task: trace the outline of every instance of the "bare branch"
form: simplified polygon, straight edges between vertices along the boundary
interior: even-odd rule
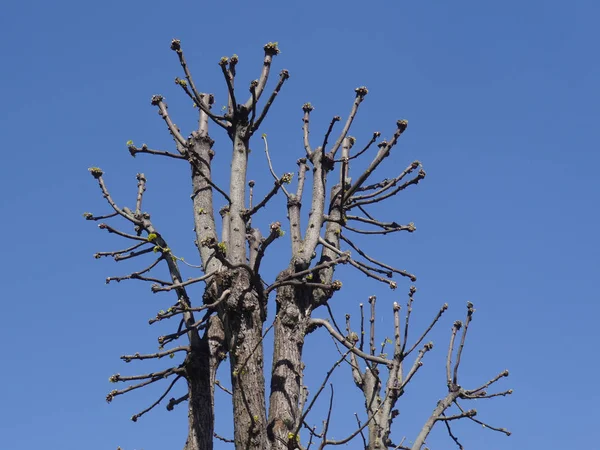
[[[133,422],[137,422],[138,419],[158,405],[168,394],[175,384],[181,377],[181,375],[179,375],[171,382],[165,392],[150,406],[139,413],[132,416],[131,419]]]
[[[179,129],[172,121],[167,111],[167,105],[164,101],[164,98],[160,95],[154,95],[151,100],[152,105],[157,106],[159,110],[159,114],[163,119],[168,127],[169,131],[173,137],[182,147],[187,148],[188,144],[187,140],[182,136]]]
[[[352,106],[351,111],[345,124],[343,129],[329,154],[330,158],[334,159],[336,153],[347,135],[358,110],[360,104],[368,93],[368,89],[363,86],[355,89],[356,95],[355,99]],[[323,147],[323,151],[325,151],[325,147]]]
[[[180,366],[175,368],[170,368],[163,371],[150,373],[149,374],[134,376],[122,377],[120,374],[116,374],[110,377],[110,382],[122,382],[138,380],[145,380],[143,382],[133,385],[121,390],[113,390],[107,395],[106,400],[109,404],[117,395],[122,395],[133,390],[135,390],[166,378],[174,374],[179,374],[182,370]]]
[[[166,356],[174,355],[175,353],[183,351],[187,352],[191,351],[189,346],[180,346],[163,352],[159,352],[152,354],[141,354],[137,353],[133,355],[124,355],[119,358],[128,363],[134,360],[157,359],[160,359]]]
[[[121,261],[137,257],[146,254],[150,253],[154,251],[154,247],[150,247],[136,252],[132,252],[126,255],[123,255],[119,254],[114,256],[114,260],[118,262]]]
[[[449,387],[452,386],[451,367],[452,355],[454,347],[454,342],[458,331],[462,326],[462,321],[455,321],[452,328],[451,339],[450,337],[449,346],[446,362],[446,371],[447,383]]]
[[[379,197],[372,198],[368,200],[354,201],[354,198],[350,198],[348,201],[350,202],[346,207],[348,210],[358,206],[360,206],[368,204],[377,203],[395,195],[400,191],[403,190],[409,186],[418,184],[421,180],[425,178],[426,174],[425,170],[420,170],[417,176],[383,195]]]
[[[311,103],[305,103],[302,108],[304,112],[303,121],[303,138],[304,146],[306,154],[309,159],[311,158],[313,152],[310,145],[309,139],[310,129],[309,131],[310,112],[314,109]]]
[[[364,183],[379,165],[389,154],[391,150],[395,145],[399,137],[405,130],[407,126],[407,121],[403,120],[397,121],[397,129],[393,137],[389,143],[384,141],[379,144],[379,150],[376,156],[370,164],[368,168],[362,173],[344,195],[343,202],[345,205],[348,200]]]
[[[237,110],[237,106],[234,89],[233,82],[233,75],[227,67],[229,60],[227,57],[222,57],[219,63],[219,67],[220,66],[227,85],[229,97],[228,101],[229,105],[229,113],[232,117]]]
[[[336,123],[341,120],[341,116],[334,116],[331,121],[328,127],[328,129],[324,137],[323,143],[321,147],[324,151],[326,148],[326,146],[328,142],[328,140],[335,124]]]
[[[189,398],[189,394],[186,394],[181,397],[177,399],[173,398],[170,399],[168,405],[167,403],[166,409],[171,412],[174,408],[174,407],[183,402],[188,400]]]
[[[222,391],[230,395],[234,395],[233,394],[230,390],[223,386],[221,382],[219,380],[215,380],[215,386],[219,387]]]
[[[289,72],[285,69],[280,72],[280,76],[279,80],[277,84],[266,103],[261,113],[256,121],[251,126],[252,133],[258,130],[262,122],[268,113],[270,108],[278,94],[284,83],[289,77]]]
[[[151,243],[147,241],[143,242],[141,242],[125,249],[121,250],[114,251],[108,252],[98,252],[94,254],[94,258],[99,259],[102,257],[111,256],[115,257],[114,256],[129,252],[146,244]]]
[[[328,371],[323,381],[306,409],[305,409],[297,423],[296,428],[293,434],[293,439],[295,440],[303,423],[308,415],[312,409],[316,401],[325,387],[329,379],[335,370],[345,359],[352,350],[353,349],[349,349],[346,353],[344,353],[340,359],[338,359]]]
[[[458,439],[452,432],[450,424],[448,421],[445,421],[444,423],[447,429],[449,435],[459,448],[459,450],[464,450],[464,448]],[[442,413],[442,416],[444,416],[444,413]]]
[[[481,386],[475,389],[465,391],[465,394],[470,396],[482,391],[499,380],[504,377],[508,377],[509,375],[509,371],[505,370]]]
[[[103,171],[97,167],[93,167],[88,169],[92,175],[98,182],[104,197],[116,213],[131,222],[137,225],[141,225],[140,221],[133,217],[133,215],[126,212],[124,208],[122,209],[118,207],[110,195],[106,186],[103,179]],[[109,232],[113,232],[110,227],[104,224],[100,224],[99,226],[101,229],[106,228]],[[132,237],[135,239],[140,240],[144,238]],[[121,236],[128,237],[128,235],[123,235]]]
[[[397,283],[388,279],[379,276],[374,273],[366,268],[365,269],[365,265],[358,262],[350,258],[349,257],[348,261],[351,265],[359,270],[369,277],[388,285],[392,289],[397,289]],[[319,243],[325,247],[331,250],[335,253],[340,255],[347,254],[347,253],[342,252],[321,238],[319,238]]]
[[[503,433],[507,436],[509,436],[513,433],[504,428],[498,428],[490,425],[479,420],[474,418],[475,414],[471,413],[476,410],[465,411],[455,400],[455,402],[456,406],[460,409],[463,415],[471,420],[476,423],[483,426],[485,428],[495,431]]]
[[[396,186],[398,182],[402,180],[406,175],[411,173],[417,168],[421,166],[421,164],[419,161],[415,161],[400,173],[398,176],[391,180],[385,179],[383,181],[367,186],[363,186],[356,191],[364,191],[377,189],[376,191],[368,194],[359,195],[353,197],[353,201],[365,200],[371,198],[376,197],[384,193],[391,188]]]
[[[456,361],[454,368],[453,377],[453,383],[457,385],[458,371],[459,367],[462,353],[464,346],[469,324],[470,324],[474,310],[472,302],[468,302],[467,305],[468,310],[467,313],[467,317],[464,326],[462,335],[461,340],[457,354]]]
[[[404,389],[418,370],[423,365],[422,360],[425,354],[433,348],[433,343],[429,342],[429,343],[425,344],[423,348],[419,352],[419,353],[414,363],[400,387],[401,392]]]
[[[448,308],[448,304],[446,302],[440,309],[435,317],[428,327],[419,338],[411,348],[406,353],[403,353],[403,357],[407,357],[423,340],[439,320],[443,314]],[[404,348],[403,351],[404,352]]]
[[[354,155],[348,157],[348,161],[355,159],[356,159],[366,152],[377,139],[382,134],[379,132],[374,132],[372,137],[370,141],[367,143],[365,147]],[[334,160],[334,162],[343,162],[341,161],[343,160],[339,159],[338,160]]]
[[[170,284],[169,286],[163,287],[156,286],[152,286],[152,292],[156,293],[159,292],[166,292],[186,286],[200,282],[205,281],[214,275],[217,272],[211,272],[200,277],[195,278],[186,280],[186,281],[175,284]]]
[[[234,443],[236,442],[232,439],[226,438],[222,436],[221,436],[215,432],[213,435],[216,439],[223,441],[221,442],[230,443]]]
[[[182,159],[184,160],[188,158],[182,154],[177,154],[166,151],[149,149],[145,143],[139,148],[132,144],[128,146],[128,150],[133,157],[138,153],[155,155],[160,156],[164,156],[175,159]]]
[[[181,40],[173,39],[171,43],[171,49],[176,52],[185,75],[187,82],[191,88],[193,93],[193,97],[197,106],[209,117],[220,126],[226,129],[228,128],[228,124],[221,122],[225,117],[214,115],[206,106],[202,100],[203,95],[197,90],[186,62],[181,46]],[[182,87],[186,87],[179,83]]]
[[[474,417],[477,413],[477,411],[473,409],[472,410],[464,411],[463,413],[455,415],[449,416],[441,415],[441,416],[437,418],[437,420],[442,421],[450,421],[459,419],[464,418],[470,418]]]
[[[415,282],[417,278],[415,275],[411,274],[404,270],[400,270],[388,265],[376,260],[369,256],[358,247],[351,241],[342,234],[340,237],[343,241],[347,243],[355,250],[364,258],[373,263],[377,265],[393,272],[409,278],[411,281]]]
[[[350,342],[336,331],[328,321],[321,319],[312,318],[309,322],[309,326],[318,327],[325,327],[334,338],[343,345],[350,350],[359,357],[364,359],[364,360],[389,366],[393,363],[391,361],[384,358],[371,355],[365,353],[357,348]]]

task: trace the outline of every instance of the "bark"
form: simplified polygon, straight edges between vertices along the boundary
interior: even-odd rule
[[[274,348],[270,396],[269,401],[270,407],[269,411],[268,430],[269,440],[273,449],[287,449],[289,439],[288,435],[296,429],[302,413],[299,407],[299,403],[302,386],[302,354],[308,319],[310,318],[310,308],[311,300],[310,293],[306,289],[289,286],[285,286],[277,290],[276,302],[278,307],[274,326]],[[278,278],[283,278],[293,273],[293,269],[287,269]]]
[[[248,149],[248,139],[246,135],[248,131],[248,125],[243,123],[237,125],[234,131],[233,142],[233,151],[231,167],[230,192],[231,203],[229,214],[230,218],[229,241],[227,244],[227,251],[228,259],[234,264],[246,263],[246,225],[245,216],[246,208],[245,204],[246,186],[246,179],[249,147]]]
[[[443,413],[447,409],[451,406],[453,402],[458,396],[458,392],[450,392],[445,398],[439,401],[437,405],[432,414],[423,427],[415,440],[411,450],[421,450],[428,436],[436,422]]]
[[[249,273],[244,269],[237,269],[232,275],[233,279],[231,285],[232,293],[228,299],[222,313],[223,321],[230,358],[230,368],[233,398],[234,428],[234,437],[236,449],[251,449],[262,450],[267,448],[266,425],[266,415],[263,342],[262,330],[263,318],[261,310],[261,299],[251,285]]]
[[[199,345],[193,346],[186,362],[186,377],[188,384],[188,436],[184,450],[209,450],[213,448],[214,420],[214,382],[216,371],[223,355],[222,349],[224,337],[220,321],[213,317]],[[194,225],[197,245],[205,274],[220,268],[219,260],[210,257],[213,251],[198,244],[204,239],[209,238],[216,239],[217,235],[215,229],[212,188],[208,182],[211,178],[212,140],[208,134],[206,113],[200,113],[199,130],[192,133],[191,144],[189,148],[189,156],[192,169],[192,194]],[[215,286],[205,294],[205,303],[211,303],[219,297]]]
[[[214,422],[214,389],[217,369],[224,356],[224,343],[225,337],[222,323],[218,317],[214,316],[210,319],[208,328],[201,341],[200,347],[190,353],[186,362],[186,376],[188,383],[188,435],[184,450],[211,450],[213,446]]]
[[[304,340],[313,309],[325,303],[331,296],[331,291],[326,292],[320,289],[307,289],[302,287],[284,286],[276,290],[277,313],[275,323],[274,349],[271,385],[268,433],[272,449],[288,449],[289,433],[297,430],[302,412],[299,402],[302,390],[303,352]],[[339,223],[331,221],[327,223],[325,235],[331,245],[339,249]],[[341,215],[340,200],[340,185],[336,185],[331,191],[331,198],[338,198],[333,204],[330,212],[337,220]],[[321,270],[313,276],[322,283],[329,284],[333,280],[334,266]],[[321,256],[320,263],[328,261],[336,257],[333,251],[324,248]],[[295,268],[301,269],[305,266],[293,265],[279,275],[279,279],[284,278],[294,273]],[[325,181],[323,174],[322,185],[324,190]],[[318,205],[324,205],[324,199]],[[293,258],[293,262],[297,262],[298,258]]]

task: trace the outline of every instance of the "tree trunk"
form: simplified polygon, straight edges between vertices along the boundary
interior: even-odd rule
[[[191,352],[186,363],[186,376],[188,383],[188,436],[184,450],[211,450],[213,446],[214,424],[214,389],[217,369],[224,357],[225,334],[221,320],[214,315],[210,320],[206,331],[201,341],[198,349]]]
[[[253,290],[250,282],[249,275],[245,269],[237,269],[232,275],[231,293],[221,311],[230,358],[230,368],[233,398],[234,430],[235,450],[247,450],[251,449],[262,450],[268,448],[266,433],[266,414],[263,340],[262,332],[263,316],[259,295]]]
[[[274,328],[274,350],[272,371],[268,428],[268,435],[273,449],[288,449],[289,433],[295,431],[302,413],[299,407],[299,403],[302,387],[302,354],[307,320],[310,313],[307,309],[309,302],[308,292],[304,289],[289,286],[285,286],[277,290],[277,312]],[[287,276],[293,271],[290,269],[283,272],[279,278]]]

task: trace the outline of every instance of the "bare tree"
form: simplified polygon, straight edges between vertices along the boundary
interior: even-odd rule
[[[434,424],[442,422],[458,447],[463,448],[451,428],[453,421],[464,418],[509,435],[508,431],[478,421],[475,410],[463,408],[459,401],[509,395],[512,391],[490,393],[486,390],[509,372],[503,372],[472,390],[459,386],[458,373],[467,332],[474,310],[469,302],[465,322],[453,323],[446,363],[448,394],[438,404],[410,446],[391,441],[392,424],[398,413],[396,405],[434,344],[423,342],[447,308],[446,304],[414,342],[408,342],[415,287],[410,287],[404,320],[398,303],[393,303],[394,333],[391,357],[375,348],[376,297],[369,298],[369,324],[365,325],[364,307],[360,304],[360,330],[353,330],[347,314],[344,331],[336,323],[328,302],[342,286],[333,273],[342,264],[396,290],[395,275],[415,281],[415,275],[369,256],[353,239],[357,235],[380,235],[415,231],[415,225],[381,221],[368,212],[369,206],[386,201],[426,178],[419,161],[412,162],[394,178],[374,181],[373,176],[407,128],[406,120],[399,120],[390,139],[378,141],[381,133],[375,132],[359,151],[354,151],[356,140],[348,134],[368,89],[359,86],[346,121],[333,116],[324,137],[315,145],[310,138],[312,104],[302,105],[304,155],[299,159],[296,184],[292,190],[293,173],[278,174],[272,164],[266,134],[261,137],[274,185],[263,198],[257,201],[247,171],[251,139],[255,136],[289,75],[284,69],[266,101],[261,102],[278,48],[277,42],[265,44],[261,76],[250,83],[246,99],[236,86],[237,55],[219,61],[228,91],[228,102],[222,114],[213,113],[213,96],[197,89],[178,39],[170,44],[179,60],[184,77],[174,79],[198,110],[198,127],[186,138],[174,122],[161,95],[151,97],[175,144],[175,152],[127,143],[131,155],[150,154],[187,161],[191,170],[192,198],[197,248],[201,263],[195,267],[202,275],[185,280],[180,272],[183,264],[191,265],[169,246],[168,239],[154,224],[142,207],[147,178],[139,173],[135,208],[122,207],[111,195],[100,168],[89,168],[112,212],[107,215],[84,214],[86,219],[101,222],[98,227],[130,241],[131,246],[121,250],[97,253],[96,258],[111,256],[117,261],[154,256],[151,264],[125,276],[107,278],[106,282],[128,280],[150,281],[152,292],[175,292],[176,300],[168,309],[159,312],[150,324],[173,318],[178,324],[171,334],[159,336],[159,353],[125,355],[120,358],[126,361],[182,356],[182,362],[161,371],[133,376],[112,375],[110,382],[132,384],[108,394],[107,400],[160,381],[166,384],[165,391],[152,405],[131,417],[135,421],[165,400],[177,382],[186,383],[186,394],[166,401],[167,411],[187,401],[189,422],[185,450],[212,450],[214,438],[232,442],[236,449],[299,449],[344,444],[357,437],[366,449],[422,449]],[[333,440],[327,435],[333,412],[333,385],[327,416],[321,431],[309,425],[309,416],[317,399],[327,387],[332,372],[345,362],[364,397],[366,418],[356,417],[357,429],[343,440]],[[292,259],[281,263],[281,271],[273,282],[262,277],[261,264],[271,244],[285,234],[278,220],[262,231],[251,222],[278,194],[286,197]],[[316,331],[330,335],[341,353],[312,397],[303,381],[305,336]],[[210,122],[225,131],[232,144],[230,183],[228,189],[212,176],[213,140],[209,134]],[[214,434],[214,398],[216,385],[231,393],[234,419],[232,440]],[[270,386],[266,386],[263,343],[272,328],[274,339]],[[228,356],[231,390],[216,381],[217,368]],[[359,157],[371,159],[365,171],[351,175],[351,163]],[[192,299],[187,288],[196,283],[205,284],[203,298]],[[130,232],[105,223],[104,219],[120,218],[134,230]],[[157,279],[151,272],[161,264],[168,269],[168,279]],[[276,312],[268,319],[268,298],[274,294]],[[215,214],[215,196],[226,204]],[[316,310],[326,313],[328,319],[314,317]],[[334,135],[334,127],[342,120],[341,130]],[[301,429],[308,442],[301,444]]]

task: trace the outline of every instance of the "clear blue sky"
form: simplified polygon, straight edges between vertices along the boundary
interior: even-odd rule
[[[278,40],[282,51],[274,67],[290,69],[291,77],[262,130],[268,133],[278,171],[295,170],[295,160],[302,155],[299,107],[308,100],[315,105],[313,137],[323,132],[332,114],[347,115],[356,85],[371,89],[352,134],[364,142],[376,129],[389,137],[397,119],[408,118],[410,126],[383,171],[389,176],[415,159],[423,162],[428,178],[380,211],[383,218],[416,224],[418,232],[373,241],[373,253],[419,275],[416,320],[424,324],[445,301],[451,305],[417,381],[403,400],[394,438],[412,438],[444,392],[443,357],[451,321],[462,317],[467,299],[478,308],[464,359],[464,385],[476,385],[508,367],[512,375],[500,387],[514,387],[515,395],[476,404],[482,419],[514,431],[510,439],[467,422],[456,428],[466,446],[473,449],[587,448],[597,442],[598,315],[599,221],[598,133],[600,120],[599,4],[593,0],[557,1],[328,1],[281,2],[31,1],[3,3],[0,25],[2,105],[0,112],[2,162],[0,166],[3,318],[0,333],[4,348],[0,373],[0,448],[8,450],[50,449],[127,450],[179,448],[184,442],[186,407],[168,414],[162,407],[134,424],[127,419],[152,402],[157,391],[140,392],[105,404],[109,374],[144,372],[149,365],[124,365],[119,354],[154,351],[161,329],[147,326],[147,319],[173,302],[170,296],[153,296],[143,284],[104,285],[104,277],[126,273],[139,265],[93,260],[93,252],[118,248],[124,243],[103,233],[80,217],[84,211],[107,212],[87,167],[102,166],[116,200],[132,205],[137,171],[145,172],[149,180],[146,207],[181,255],[194,259],[187,169],[184,164],[148,157],[130,158],[124,144],[128,140],[166,148],[170,140],[148,99],[157,92],[165,95],[178,124],[187,133],[195,123],[192,109],[172,80],[181,73],[168,43],[175,37],[181,39],[201,90],[214,92],[220,105],[226,92],[217,63],[221,55],[240,55],[239,80],[257,78],[263,43]],[[392,333],[389,320],[391,302],[404,300],[409,285],[402,279],[395,293],[346,271],[343,290],[332,300],[339,319],[347,311],[357,316],[358,304],[372,294],[379,295],[381,339]],[[332,436],[340,438],[353,429],[353,411],[362,412],[362,401],[345,366],[336,375],[336,419]],[[336,351],[321,331],[307,338],[307,379],[314,393]],[[224,186],[229,150],[226,137],[214,130],[217,174]],[[267,187],[262,150],[257,141],[251,162],[259,192]],[[219,431],[228,435],[228,398],[218,396]],[[429,440],[432,450],[454,446],[441,428]],[[273,208],[264,220],[285,220],[285,210]],[[310,420],[319,425],[325,410],[319,406]],[[275,271],[277,257],[273,253],[266,267]],[[285,243],[276,248],[285,262]]]

